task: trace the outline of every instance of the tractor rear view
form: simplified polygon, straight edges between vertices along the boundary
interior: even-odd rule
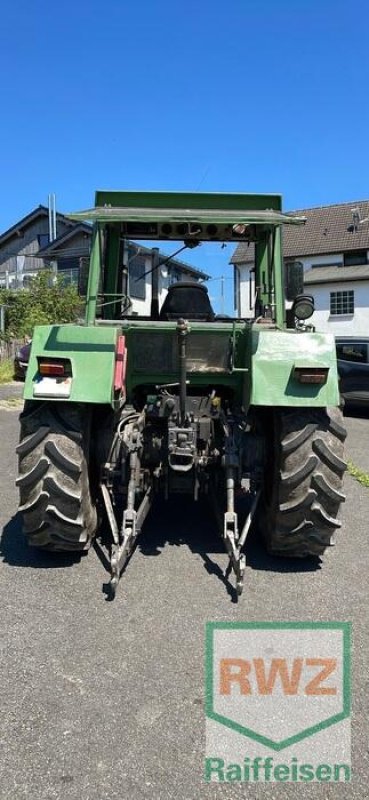
[[[292,265],[285,276],[281,251],[281,225],[305,223],[303,219],[282,214],[279,195],[172,194],[98,191],[93,209],[71,215],[73,219],[94,221],[84,325],[42,326],[35,328],[24,393],[25,404],[21,419],[18,484],[24,531],[30,544],[53,551],[86,551],[103,527],[109,531],[108,555],[113,595],[155,497],[185,494],[195,502],[207,495],[234,573],[238,594],[242,592],[245,567],[244,545],[251,525],[255,525],[270,551],[283,556],[319,556],[334,541],[342,495],[344,428],[339,403],[334,337],[316,332],[304,321],[312,311],[311,299],[303,294],[299,265]],[[205,286],[194,282],[171,285],[159,309],[158,274],[166,258],[153,246],[150,265],[151,314],[145,317],[133,314],[129,290],[131,240],[181,242],[183,250],[205,242],[255,242],[253,319],[231,319],[214,315]],[[285,312],[285,286],[293,308]]]

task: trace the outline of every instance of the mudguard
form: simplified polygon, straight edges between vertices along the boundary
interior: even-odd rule
[[[122,328],[114,327],[75,325],[55,325],[53,326],[36,326],[34,332],[24,391],[24,399],[57,400],[114,405],[114,385],[116,374],[116,361],[119,354],[119,338]],[[42,379],[39,373],[38,364],[38,357],[50,359],[69,358],[71,365],[71,375],[69,380],[54,378]]]
[[[273,329],[266,330],[256,324],[251,331],[251,405],[281,406],[286,407],[311,406],[316,407],[339,406],[339,399],[337,365],[334,338],[332,334]],[[327,382],[323,385],[299,383],[294,371],[299,367],[328,368]]]

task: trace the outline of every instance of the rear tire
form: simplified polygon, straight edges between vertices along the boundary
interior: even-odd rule
[[[322,409],[277,409],[274,414],[274,444],[271,450],[265,475],[263,532],[269,552],[278,555],[295,557],[320,556],[328,546],[334,544],[334,532],[342,525],[337,516],[341,504],[345,499],[342,489],[343,476],[346,466],[343,456],[346,433],[341,412],[338,408]]]
[[[91,494],[89,468],[90,412],[78,404],[39,402],[28,401],[20,418],[21,424],[20,443],[17,448],[19,459],[19,475],[16,482],[20,491],[20,509],[23,519],[23,530],[30,545],[53,551],[81,551],[89,549],[97,527],[97,513]]]

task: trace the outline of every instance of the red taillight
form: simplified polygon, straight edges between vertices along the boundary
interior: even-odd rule
[[[307,384],[324,384],[327,382],[328,372],[328,368],[302,367],[295,367],[294,372],[294,376],[300,383]]]
[[[127,357],[127,350],[125,346],[125,337],[122,335],[120,335],[117,340],[116,353],[116,357],[114,379],[114,391],[124,390],[125,384],[126,371]]]
[[[41,362],[39,365],[39,373],[44,376],[62,377],[66,376],[65,365],[61,363],[45,362]]]

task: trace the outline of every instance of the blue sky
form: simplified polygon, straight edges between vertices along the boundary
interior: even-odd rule
[[[369,100],[369,3],[360,0],[350,3],[339,0],[193,0],[181,3],[171,0],[107,0],[103,3],[65,0],[59,4],[35,0],[3,0],[0,39],[0,74],[1,96],[0,155],[1,172],[0,231],[7,227],[55,192],[60,212],[92,206],[95,188],[268,192],[281,192],[286,209],[369,198]],[[215,277],[232,272],[226,265],[232,249],[207,251],[207,247],[193,252],[188,259]]]

